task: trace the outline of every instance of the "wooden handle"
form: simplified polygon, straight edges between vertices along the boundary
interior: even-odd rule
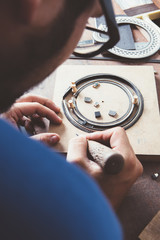
[[[102,144],[91,140],[88,140],[88,151],[91,156],[96,163],[102,167],[104,171],[108,174],[118,174],[122,169],[124,164],[124,160],[121,154]]]

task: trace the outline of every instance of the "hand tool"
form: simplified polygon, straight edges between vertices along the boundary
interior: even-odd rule
[[[98,164],[103,169],[106,174],[111,174],[111,175],[120,173],[123,168],[124,164],[124,159],[122,155],[116,151],[98,142],[90,140],[88,140],[88,149],[89,155],[93,158],[90,160],[92,160]]]

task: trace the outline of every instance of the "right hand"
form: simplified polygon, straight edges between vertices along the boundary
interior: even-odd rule
[[[97,181],[102,190],[110,201],[113,207],[117,209],[130,188],[137,178],[142,174],[143,168],[141,164],[135,155],[133,150],[129,142],[128,138],[123,128],[117,127],[104,131],[91,133],[86,136],[80,136],[75,138],[70,141],[67,158],[68,161],[73,162],[79,165],[90,175]],[[104,144],[110,143],[111,148],[117,151],[123,156],[124,160],[124,166],[122,170],[119,174],[115,175],[109,175],[105,174],[101,168],[94,162],[87,158],[87,139],[103,143]]]

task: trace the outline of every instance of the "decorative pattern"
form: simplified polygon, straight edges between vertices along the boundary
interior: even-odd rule
[[[148,57],[152,55],[158,51],[160,47],[160,35],[158,32],[152,25],[145,21],[137,18],[131,17],[116,17],[117,24],[128,24],[135,25],[139,27],[140,27],[146,31],[150,39],[150,40],[148,43],[148,45],[141,49],[137,50],[129,50],[121,49],[115,46],[107,51],[111,53],[118,56],[127,58],[138,59]]]

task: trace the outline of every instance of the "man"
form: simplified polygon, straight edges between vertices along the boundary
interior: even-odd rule
[[[122,239],[121,230],[110,204],[116,209],[132,184],[142,172],[142,166],[134,154],[123,129],[117,128],[103,132],[90,134],[86,137],[81,136],[71,140],[67,158],[69,162],[75,162],[75,164],[67,163],[63,157],[44,146],[24,136],[1,119],[0,124],[1,139],[0,144],[1,153],[0,162],[0,219],[0,239],[54,239],[58,240],[65,239],[73,240],[84,239],[115,239]],[[94,14],[99,2],[95,0],[24,0],[1,0],[0,5],[1,26],[0,53],[0,111],[5,112],[15,100],[25,91],[32,86],[40,82],[70,55],[77,44],[88,18]],[[106,176],[98,166],[87,158],[87,138],[106,143],[109,139],[111,147],[122,153],[125,160],[124,168],[121,173],[115,176]],[[50,103],[43,101],[39,104],[24,111],[14,112],[13,120],[16,121],[23,116],[35,113],[46,117],[59,123],[62,121],[55,115],[58,109]],[[45,110],[41,105],[45,105]]]

